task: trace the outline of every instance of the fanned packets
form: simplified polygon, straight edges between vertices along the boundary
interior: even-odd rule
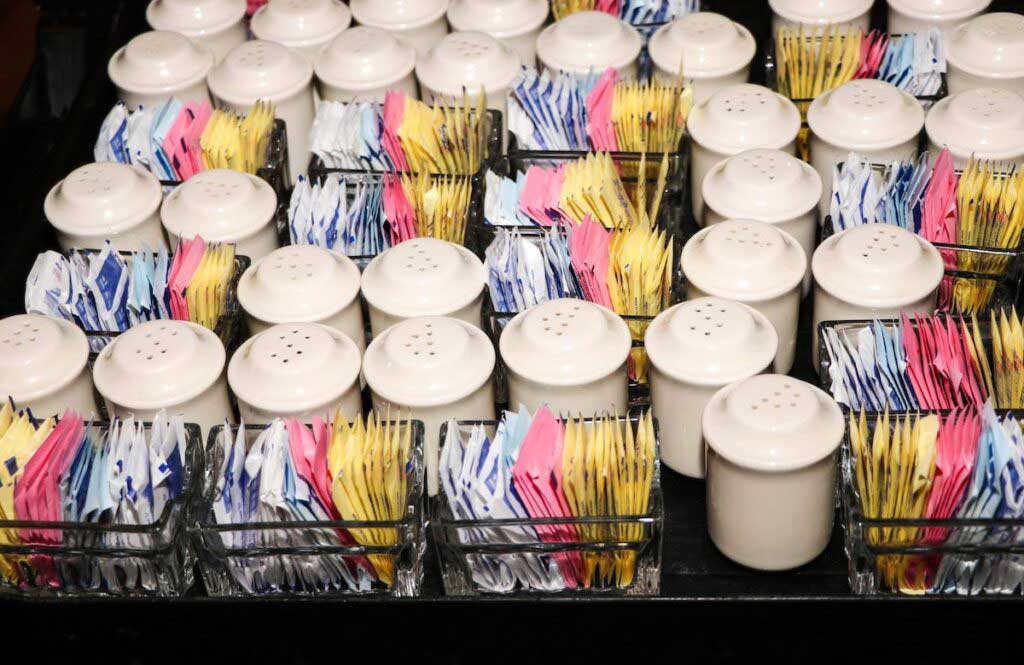
[[[466,555],[474,583],[483,590],[495,592],[628,588],[635,580],[637,551],[647,535],[636,519],[648,514],[656,469],[656,446],[651,415],[643,414],[635,423],[614,417],[559,422],[545,406],[532,415],[522,408],[518,413],[505,412],[492,440],[481,425],[471,428],[467,442],[456,421],[450,421],[441,454],[440,467],[442,491],[455,520],[475,520],[481,528],[463,531],[462,545],[506,545],[506,552]],[[563,519],[559,522],[516,526],[487,526],[492,519]],[[561,546],[551,554],[535,553],[528,545],[547,542]],[[574,523],[568,520],[581,517],[623,518],[596,523]],[[624,547],[609,547],[611,543],[628,545]]]
[[[581,11],[600,11],[611,14],[633,25],[668,22],[680,16],[690,13],[700,11],[700,0],[552,0],[551,7],[555,20],[559,20],[573,13]]]

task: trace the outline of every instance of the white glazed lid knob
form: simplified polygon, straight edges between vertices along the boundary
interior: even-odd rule
[[[204,79],[210,71],[214,61],[213,54],[178,32],[164,31],[149,31],[136,36],[112,56],[108,64],[108,73],[113,83],[120,88],[136,92],[148,92],[157,93],[189,86]],[[204,101],[200,100],[182,100],[187,101]]]
[[[992,78],[1017,77],[1024,75],[1024,15],[1008,12],[996,12],[981,15],[959,26],[951,33],[947,47],[947,58],[950,64],[973,75]]]
[[[710,149],[723,154],[734,154],[750,148],[768,148],[781,149],[794,142],[801,126],[800,112],[792,101],[765,87],[753,84],[738,84],[721,89],[694,107],[687,120],[687,129],[696,142]]]
[[[892,83],[871,79],[859,79],[844,84],[817,97],[810,105],[807,116],[810,129],[819,138],[835,146],[852,150],[878,150],[896,146],[914,139],[920,132],[924,124],[924,112],[919,102],[910,94],[896,88]]]
[[[740,467],[772,472],[782,472],[803,468],[820,461],[835,452],[843,438],[844,422],[841,410],[831,397],[815,386],[783,375],[768,374],[756,376],[731,384],[715,394],[705,408],[702,419],[703,434],[708,445],[717,453]]]
[[[115,404],[129,409],[150,410],[179,405],[200,395],[217,381],[224,369],[226,354],[220,339],[211,331],[197,324],[175,320],[157,320],[139,324],[116,337],[99,355],[94,365],[93,376],[97,390],[106,398]]]
[[[262,179],[253,175],[227,169],[214,169],[200,172],[177,187],[166,197],[161,208],[161,219],[168,232],[176,236],[189,238],[199,235],[210,242],[235,242],[247,238],[266,226],[274,216],[277,204],[277,197],[272,187]]]
[[[159,181],[152,173],[114,162],[97,162],[78,167],[50,190],[44,202],[44,213],[53,226],[66,233],[90,235],[102,234],[111,235],[133,227],[152,216],[160,206],[162,191]]]
[[[231,360],[228,371],[228,379],[232,390],[239,399],[263,411],[282,413],[304,412],[335,401],[355,384],[359,376],[361,361],[359,349],[351,339],[336,330],[317,323],[284,323],[264,330],[243,343]]]
[[[821,25],[846,22],[854,19],[871,10],[874,0],[769,0],[769,4],[773,12],[779,16],[793,23],[814,24]]]
[[[887,0],[890,7],[905,15],[927,20],[949,21],[961,17],[970,16],[983,11],[991,4],[991,0]]]
[[[276,41],[292,48],[297,48],[319,44],[334,38],[351,24],[351,13],[346,5],[338,0],[269,0],[269,2],[258,10],[251,19],[251,28],[257,39]]]
[[[978,157],[995,160],[1019,158],[1024,152],[1024,99],[1019,94],[1004,89],[987,87],[971,89],[941,100],[928,113],[926,128],[930,140],[940,147],[947,146],[956,157],[965,159],[976,153]]]
[[[358,296],[360,285],[360,273],[354,262],[347,257],[319,247],[303,245],[289,245],[275,250],[246,269],[238,284],[238,297],[240,304],[249,315],[268,323],[282,323],[294,321],[317,321],[330,317],[349,305]]]
[[[208,82],[213,96],[233,104],[250,105],[261,99],[282,100],[292,96],[309,85],[313,74],[311,63],[295,51],[279,43],[263,40],[252,40],[235,47],[210,73]]]
[[[479,32],[455,32],[447,35],[431,48],[424,58],[416,64],[416,74],[421,83],[431,90],[448,95],[461,95],[464,90],[471,94],[478,91],[482,85],[485,92],[497,92],[509,88],[519,72],[520,66],[518,56],[492,36]]]
[[[0,319],[0,399],[14,398],[16,403],[35,399],[58,391],[75,379],[84,369],[88,360],[89,348],[85,334],[71,322],[37,314],[22,314]]]
[[[316,76],[322,81],[330,85],[351,90],[371,89],[386,86],[399,80],[411,73],[415,67],[416,57],[414,48],[399,41],[390,33],[380,29],[366,26],[357,26],[344,31],[339,35],[318,55],[315,65]]]
[[[625,363],[631,347],[630,331],[622,318],[604,307],[582,300],[563,298],[542,303],[516,315],[503,329],[498,343],[503,360],[510,370],[523,377],[542,384],[567,386],[587,384],[610,375]]]
[[[718,163],[705,177],[702,188],[704,202],[709,208],[726,218],[752,218],[767,222],[787,221],[811,211],[819,202],[822,189],[821,178],[814,168],[807,163],[783,151],[767,149],[754,149],[737,154]]]
[[[760,372],[771,366],[778,349],[778,337],[774,327],[763,314],[744,304],[719,298],[702,297],[672,307],[658,315],[650,325],[645,335],[645,347],[651,362],[659,371],[679,381],[704,385],[723,385]]]
[[[418,317],[399,322],[378,335],[367,348],[364,358],[364,374],[367,384],[373,392],[393,404],[410,407],[426,407],[452,403],[470,395],[491,379],[495,362],[493,344],[479,328],[463,321],[447,317]]]
[[[518,36],[540,27],[547,17],[549,8],[548,0],[452,0],[447,12],[448,20],[454,31],[481,31],[498,38]]]
[[[381,253],[368,264],[362,275],[362,289],[367,302],[372,306],[395,317],[442,315],[453,313],[473,302],[483,291],[486,281],[486,271],[480,260],[466,248],[446,241],[430,238],[415,238],[401,243]]]
[[[598,11],[582,11],[570,15],[550,25],[542,31],[537,42],[538,58],[548,67],[555,70],[583,73],[593,70],[599,74],[607,67],[622,68],[633,62],[639,55],[643,40],[635,28],[606,13]]]
[[[448,0],[350,0],[350,8],[353,16],[358,23],[384,29],[405,30],[422,27],[442,18],[448,9]]]
[[[152,0],[147,7],[146,14],[147,21],[154,30],[166,30],[178,32],[191,37],[203,36],[218,32],[241,21],[246,14],[246,0]]]
[[[806,271],[806,256],[798,242],[787,233],[768,223],[749,220],[728,220],[702,229],[689,240],[683,248],[681,266],[687,280],[704,293],[724,298],[731,298],[745,302],[762,301],[777,297],[801,285]]]
[[[678,72],[681,63],[685,77],[702,78],[724,76],[749,65],[755,54],[756,44],[752,35],[745,27],[720,14],[708,12],[698,12],[683,16],[658,29],[650,40],[649,49],[653,61],[661,69],[672,72]]]
[[[937,289],[943,276],[943,261],[937,249],[928,241],[904,229],[886,224],[868,224],[850,229],[827,239],[815,251],[812,261],[813,274],[817,286],[839,299],[859,306],[875,308],[900,306],[913,303],[925,298]]]

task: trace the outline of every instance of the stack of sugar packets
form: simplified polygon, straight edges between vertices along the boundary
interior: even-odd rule
[[[130,527],[151,525],[168,520],[167,509],[185,494],[188,474],[185,428],[181,416],[168,417],[161,411],[148,429],[135,420],[115,421],[100,429],[70,410],[56,423],[51,419],[39,424],[27,413],[16,414],[9,403],[0,408],[0,454],[6,462],[0,466],[0,519],[33,522],[61,522]],[[82,555],[57,559],[44,554],[22,555],[0,555],[0,576],[6,584],[21,588],[42,587],[65,591],[85,590],[110,592],[160,590],[158,564],[143,556]],[[114,530],[101,534],[23,526],[0,529],[0,543],[7,545],[101,549],[145,548],[156,544],[148,534]]]
[[[231,286],[236,272],[234,244],[208,244],[197,238],[181,240],[176,251],[170,256],[163,247],[155,252],[141,250],[123,256],[108,242],[100,252],[74,250],[67,256],[51,251],[40,254],[28,276],[25,293],[26,312],[47,315],[71,321],[86,331],[120,332],[140,323],[156,319],[172,319],[190,321],[214,330],[227,309]],[[89,342],[99,350],[109,341],[104,338],[93,338]]]
[[[483,425],[473,425],[465,437],[456,421],[449,421],[440,459],[441,488],[452,519],[477,521],[480,529],[461,529],[461,545],[508,545],[508,553],[466,554],[474,585],[484,591],[505,593],[519,590],[553,592],[564,590],[626,588],[633,584],[644,528],[636,519],[648,515],[657,471],[657,453],[653,422],[649,413],[640,415],[636,424],[614,417],[559,422],[545,406],[532,415],[522,407],[519,412],[505,412],[492,439]],[[579,518],[583,517],[625,518],[618,521],[487,527],[490,520]],[[567,545],[562,551],[546,554],[529,551],[529,544],[552,543]],[[587,544],[632,544],[626,547],[573,547]]]
[[[208,102],[183,102],[172,98],[157,107],[130,109],[120,102],[113,107],[103,122],[94,149],[95,162],[109,161],[138,166],[151,172],[163,181],[183,181],[202,170],[224,168],[254,174],[266,164],[274,120],[274,107],[271,103],[259,102],[243,117],[223,110],[212,110]]]
[[[700,0],[552,0],[551,7],[555,20],[560,20],[573,13],[581,11],[600,11],[611,14],[632,25],[641,25],[668,22],[680,16],[699,11],[701,6]]]
[[[1024,432],[1020,421],[1011,415],[997,415],[990,401],[981,406],[957,409],[946,415],[920,414],[866,416],[863,412],[848,416],[852,461],[852,477],[864,518],[881,520],[1024,519]],[[990,548],[987,553],[877,554],[875,579],[884,589],[909,594],[1018,594],[1024,577],[1018,554],[999,553],[1000,548],[1014,545],[1015,529],[999,525],[929,526],[916,523],[912,526],[865,527],[864,536],[868,547],[904,548],[937,546]]]
[[[411,494],[422,489],[422,470],[410,422],[384,422],[373,415],[350,424],[336,414],[333,424],[314,418],[312,428],[294,419],[276,419],[262,429],[251,443],[247,441],[245,426],[233,428],[226,424],[216,443],[216,452],[210,461],[214,486],[210,513],[212,524],[238,527],[217,532],[227,551],[223,564],[232,581],[246,594],[299,594],[337,591],[359,593],[385,590],[395,585],[401,554],[386,550],[402,545],[402,527],[391,526],[347,528],[309,526],[309,522],[394,522],[406,519],[408,506],[418,500]],[[336,550],[360,546],[384,548],[383,552],[344,555]],[[304,554],[281,552],[258,556],[247,553],[253,548],[268,550],[303,548]],[[245,529],[246,525],[280,523],[281,529]],[[304,524],[293,528],[286,526],[293,522]]]

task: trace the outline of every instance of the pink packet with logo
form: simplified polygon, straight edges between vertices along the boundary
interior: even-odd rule
[[[183,107],[191,113],[191,121],[186,129],[184,137],[184,143],[191,167],[190,177],[204,170],[202,157],[201,136],[212,114],[212,108],[209,102],[204,101],[201,103],[189,102]]]
[[[577,274],[584,297],[588,300],[612,309],[607,280],[609,257],[610,232],[587,215],[579,225],[569,226],[569,241],[570,259],[574,270]]]
[[[195,273],[202,259],[206,249],[206,243],[199,235],[191,239],[181,238],[172,259],[167,279],[167,286],[170,296],[171,317],[176,320],[189,320],[189,312],[184,292]]]
[[[595,10],[611,14],[619,17],[621,0],[598,0],[595,4]]]
[[[382,206],[389,225],[391,245],[393,246],[410,239],[418,237],[418,227],[414,208],[407,198],[400,178],[394,174],[386,174],[383,179]]]
[[[395,170],[404,172],[410,169],[398,135],[404,116],[406,104],[406,98],[404,93],[399,91],[387,91],[383,108],[383,134],[381,138],[381,144],[390,159]]]
[[[184,136],[192,117],[191,113],[186,107],[182,107],[164,138],[162,148],[175,172],[178,180],[182,181],[191,176],[191,162],[184,148]]]
[[[602,151],[617,151],[618,147],[616,134],[612,120],[612,107],[614,99],[614,88],[617,78],[617,71],[613,68],[608,68],[601,76],[588,94],[585,101],[588,119],[587,133],[591,141],[592,149]]]

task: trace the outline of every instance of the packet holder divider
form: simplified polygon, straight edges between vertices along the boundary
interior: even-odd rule
[[[159,517],[149,525],[121,525],[84,522],[50,522],[27,520],[0,520],[0,558],[10,573],[0,574],[0,596],[40,598],[68,598],[179,597],[185,595],[194,582],[194,566],[196,559],[187,531],[199,485],[203,456],[200,427],[192,423],[185,423],[185,456],[181,494],[167,504]],[[60,544],[45,542],[9,542],[16,529],[38,529],[60,539]],[[94,432],[108,432],[111,422],[95,421],[91,426]],[[151,423],[145,422],[146,431],[150,431]]]
[[[643,515],[564,518],[546,518],[455,520],[444,491],[427,500],[427,520],[447,596],[480,596],[536,598],[540,596],[570,598],[597,597],[651,597],[659,595],[660,587],[665,511],[661,485],[657,419],[654,423],[655,440],[654,468],[647,512]],[[559,591],[542,591],[518,588],[505,594],[483,589],[473,581],[470,562],[473,557],[492,556],[499,560],[506,557],[566,553],[588,553],[607,558],[623,551],[635,555],[635,572],[632,584],[625,588],[618,587],[566,589]],[[540,539],[516,543],[470,543],[465,540],[512,528],[518,533],[538,526],[563,527],[574,531],[577,537],[567,542],[544,542]],[[473,427],[481,424],[492,437],[498,421],[459,420],[457,424],[464,435]],[[583,528],[601,524],[611,531],[602,538],[592,539],[577,532],[577,527]],[[634,431],[639,422],[639,415],[617,416],[616,421],[628,420]],[[445,444],[449,423],[443,423],[440,432],[440,451]],[[584,423],[592,423],[596,418],[584,418]]]
[[[198,556],[200,570],[208,595],[220,597],[410,597],[420,594],[424,572],[423,558],[426,550],[426,534],[424,518],[424,427],[421,421],[412,419],[412,442],[408,461],[408,492],[404,502],[404,515],[400,520],[360,521],[253,522],[241,524],[217,524],[213,512],[216,473],[222,461],[220,442],[224,425],[212,428],[207,439],[206,462],[200,488],[196,493],[195,517],[190,526],[192,540]],[[261,594],[247,590],[235,575],[235,571],[248,567],[290,566],[294,569],[317,567],[333,559],[347,562],[372,556],[390,557],[394,564],[395,582],[390,588],[376,580],[369,590],[275,587]],[[389,545],[344,544],[286,545],[277,541],[295,538],[308,540],[313,536],[334,538],[340,529],[357,532],[361,529],[390,530],[396,543]],[[267,426],[245,425],[247,448]],[[235,546],[231,541],[244,538],[259,541],[261,534],[268,534],[262,544]]]

